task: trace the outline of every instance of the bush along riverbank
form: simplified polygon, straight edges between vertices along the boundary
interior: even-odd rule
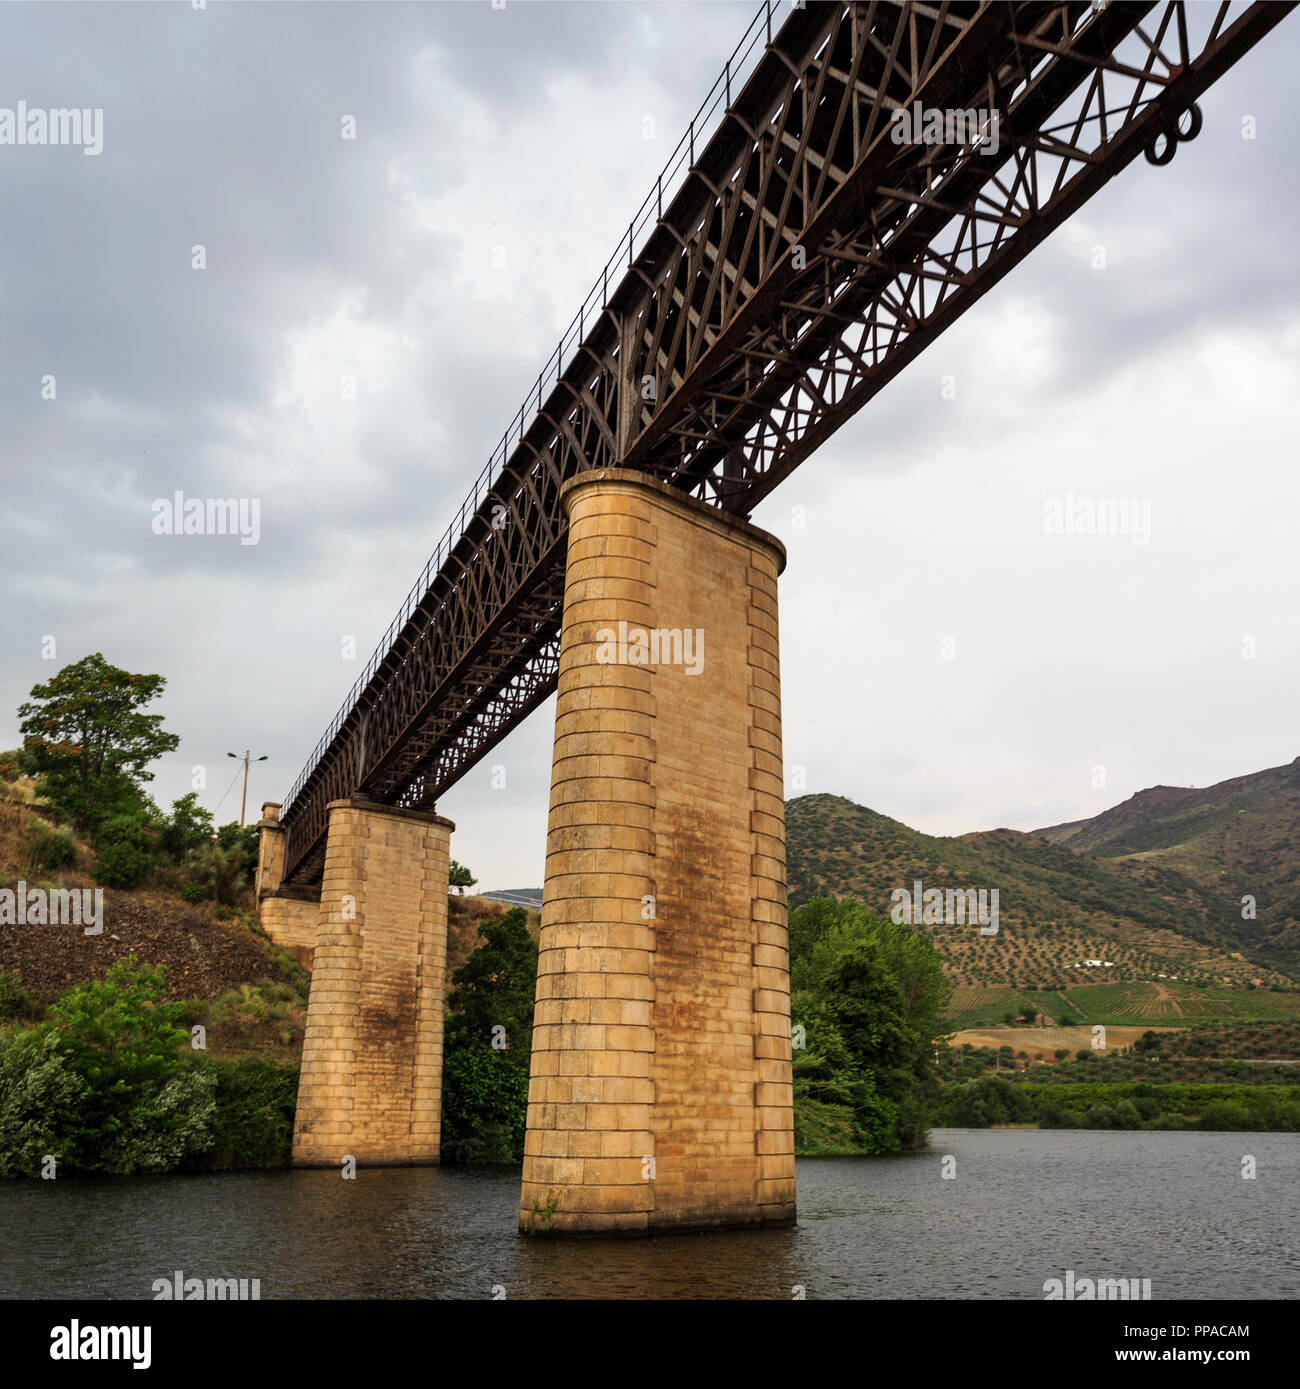
[[[1003,1078],[989,1077],[942,1087],[930,1110],[933,1124],[946,1127],[985,1127],[1034,1124],[1042,1128],[1185,1130],[1259,1132],[1300,1132],[1300,1085],[1107,1083],[1044,1084],[1014,1083]]]
[[[143,1173],[285,1166],[289,1162],[298,1068],[260,1057],[214,1058],[192,1048],[198,1034],[179,1025],[186,1004],[165,1001],[160,973],[131,959],[116,962],[101,980],[70,989],[46,1010],[46,1019],[30,1027],[14,1026],[0,1040],[0,1176],[52,1177],[64,1172]]]

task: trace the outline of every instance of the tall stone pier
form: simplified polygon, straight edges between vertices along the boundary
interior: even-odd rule
[[[521,1230],[539,1234],[623,1233],[788,1223],[795,1219],[792,1093],[776,585],[785,554],[775,537],[634,471],[608,468],[579,475],[563,490],[569,533],[546,872],[520,1219]]]
[[[360,1165],[437,1164],[440,1154],[440,1119],[450,821],[431,813],[402,810],[354,799],[331,803],[293,1142],[293,1165],[336,1167],[349,1155]]]

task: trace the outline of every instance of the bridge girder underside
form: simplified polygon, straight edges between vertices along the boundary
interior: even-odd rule
[[[547,396],[538,388],[534,417],[496,478],[462,508],[463,533],[422,580],[286,800],[286,883],[320,877],[329,801],[351,796],[426,809],[556,688],[566,540],[558,493],[566,479],[594,467],[625,466],[651,473],[725,511],[744,515],[1050,233],[1177,122],[1203,92],[1293,8],[1267,4],[1167,4],[1088,3],[816,4],[791,12],[735,100]],[[895,142],[891,112],[921,110],[998,112],[996,139],[957,129],[944,144]]]

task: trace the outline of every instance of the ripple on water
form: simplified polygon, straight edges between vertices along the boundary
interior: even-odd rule
[[[519,1168],[378,1169],[345,1182],[333,1171],[301,1171],[0,1183],[0,1296],[148,1298],[153,1279],[173,1275],[260,1278],[263,1297],[487,1298],[498,1285],[512,1298],[790,1298],[798,1287],[810,1298],[1042,1298],[1044,1280],[1065,1275],[1150,1278],[1154,1297],[1294,1298],[1300,1294],[1295,1177],[1300,1140],[1296,1135],[935,1130],[929,1152],[882,1159],[802,1159],[797,1168],[799,1223],[793,1228],[623,1240],[533,1241],[516,1234]],[[1257,1158],[1255,1180],[1240,1177],[1245,1152]],[[943,1156],[956,1159],[955,1178],[942,1178]]]

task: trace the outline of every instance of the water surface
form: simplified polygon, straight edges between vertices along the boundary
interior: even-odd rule
[[[532,1240],[516,1234],[519,1168],[362,1169],[352,1182],[320,1170],[177,1176],[0,1182],[0,1297],[151,1298],[154,1279],[185,1276],[258,1278],[262,1298],[489,1298],[500,1288],[508,1298],[791,1298],[800,1287],[808,1298],[1043,1298],[1045,1279],[1064,1276],[1150,1278],[1153,1298],[1300,1298],[1300,1135],[1253,1134],[935,1129],[929,1152],[882,1159],[801,1159],[797,1165],[798,1224],[791,1228],[628,1239]],[[1255,1158],[1257,1177],[1242,1179],[1242,1156]],[[944,1179],[945,1156],[955,1159],[955,1177]]]

